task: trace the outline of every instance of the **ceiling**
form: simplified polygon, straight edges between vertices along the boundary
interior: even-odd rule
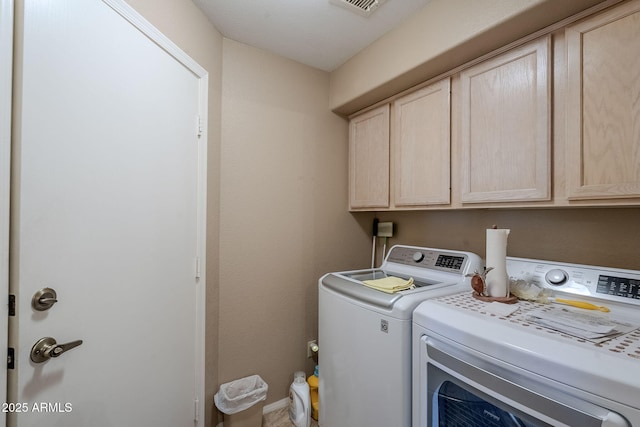
[[[365,16],[337,4],[337,0],[193,0],[223,36],[285,57],[321,70],[332,71],[387,32],[424,7],[431,0],[381,0],[379,6],[369,16]]]

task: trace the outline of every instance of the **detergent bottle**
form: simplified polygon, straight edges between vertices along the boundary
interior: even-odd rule
[[[310,427],[310,394],[309,385],[306,380],[305,373],[301,371],[294,372],[294,380],[290,387],[289,396],[290,403],[289,410],[289,415],[292,422],[296,427]]]
[[[311,419],[312,418],[317,421],[318,420],[319,402],[319,397],[318,390],[319,382],[318,373],[319,369],[317,364],[315,367],[314,374],[310,376],[307,380],[309,385],[310,393],[311,415]]]

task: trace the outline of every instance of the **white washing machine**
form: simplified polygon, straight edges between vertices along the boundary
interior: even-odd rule
[[[423,302],[414,312],[414,380],[413,427],[457,426],[472,427],[503,426],[542,427],[625,427],[640,426],[640,329],[640,271],[636,271],[508,257],[507,270],[510,276],[554,291],[557,298],[580,301],[611,310],[606,312],[560,304],[520,301],[510,308],[505,304],[494,309],[494,304],[473,299],[471,290]]]
[[[410,427],[411,421],[411,343],[412,313],[418,304],[428,298],[454,293],[469,286],[466,275],[482,268],[482,260],[473,253],[439,249],[397,245],[392,248],[380,268],[330,273],[319,279],[319,389],[319,425],[327,427]],[[414,278],[415,288],[390,294],[367,287],[361,281],[389,277]]]

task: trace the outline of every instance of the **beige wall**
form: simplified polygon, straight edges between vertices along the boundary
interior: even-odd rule
[[[306,357],[306,341],[317,337],[317,279],[326,272],[366,265],[370,254],[367,222],[362,228],[347,210],[347,121],[328,111],[328,74],[225,38],[223,53],[222,141],[221,160],[220,242],[220,310],[219,363],[220,381],[224,382],[258,373],[269,385],[268,403],[285,398],[295,370],[311,371],[314,363]]]
[[[495,224],[502,228],[510,228],[511,232],[508,238],[508,255],[512,256],[640,270],[640,227],[638,223],[640,208],[574,208],[570,209],[517,209],[495,210],[482,209],[462,211],[400,212],[378,213],[378,219],[396,222],[397,234],[389,240],[389,245],[397,243],[471,251],[485,258],[485,230]]]
[[[191,1],[177,0],[127,0],[128,3],[177,45],[209,72],[208,125],[207,227],[206,305],[205,406],[205,426],[216,425],[217,415],[213,403],[213,397],[218,387],[217,376],[218,353],[218,275],[219,191],[221,77],[222,55],[222,37],[201,12]]]
[[[425,7],[399,27],[386,34],[331,73],[330,108],[341,114],[350,114],[472,60],[587,8],[602,2],[602,0],[576,0],[568,1],[546,0],[431,0]]]

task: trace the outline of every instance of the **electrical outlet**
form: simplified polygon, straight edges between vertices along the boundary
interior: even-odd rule
[[[380,222],[378,225],[378,231],[377,236],[380,237],[386,237],[388,238],[393,237],[393,233],[394,223],[392,222]]]
[[[312,340],[307,342],[307,358],[312,358],[314,355],[318,350],[317,340]]]

